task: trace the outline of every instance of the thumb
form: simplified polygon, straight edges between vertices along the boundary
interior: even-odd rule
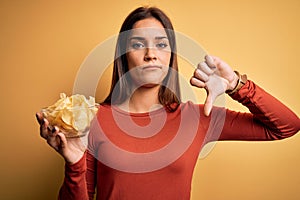
[[[212,91],[207,90],[207,95],[204,105],[204,114],[205,116],[209,116],[213,106],[213,104],[216,98],[216,94],[215,96]]]
[[[66,147],[67,145],[67,141],[66,137],[62,132],[58,132],[57,135],[60,139],[61,143],[60,144],[60,148],[62,149]]]

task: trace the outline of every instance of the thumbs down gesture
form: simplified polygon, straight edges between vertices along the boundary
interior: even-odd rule
[[[229,65],[219,58],[214,56],[206,55],[204,61],[198,64],[197,68],[196,68],[192,77],[190,80],[191,85],[200,88],[205,88],[207,95],[204,105],[204,114],[208,117],[210,113],[214,102],[218,96],[224,93],[228,90],[233,90],[237,84],[239,78],[233,70]]]

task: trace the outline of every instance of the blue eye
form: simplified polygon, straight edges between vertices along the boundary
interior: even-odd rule
[[[145,47],[145,45],[141,43],[134,43],[130,46],[135,49],[140,49]]]
[[[166,48],[168,45],[165,43],[158,43],[156,46],[159,48]]]

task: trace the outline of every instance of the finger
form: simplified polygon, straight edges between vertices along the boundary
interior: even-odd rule
[[[193,76],[198,79],[204,82],[207,82],[209,78],[207,74],[199,69],[197,69],[194,71],[194,75]]]
[[[48,144],[50,141],[52,143],[55,139],[56,136],[59,131],[57,127],[54,126],[51,130],[51,127],[47,127],[48,131],[48,135],[47,140]]]
[[[205,87],[205,83],[194,77],[193,76],[190,80],[190,84],[193,86],[195,86],[199,88],[204,88]]]
[[[44,118],[42,114],[43,113],[37,112],[36,114],[36,118],[39,124],[41,125],[42,122],[43,124],[43,118]]]
[[[211,69],[213,68],[210,68],[206,62],[201,62],[200,64],[199,62],[197,69],[199,69],[208,75],[210,75],[214,73],[215,72]]]
[[[61,143],[61,145],[60,143],[61,148],[65,148],[67,144],[67,138],[66,140],[65,134],[61,133],[63,132],[58,132],[57,135],[60,139]]]
[[[221,65],[223,61],[219,58],[220,57],[210,55],[209,57],[214,61],[212,62],[216,65],[214,66],[218,66]]]
[[[56,127],[52,127],[54,128],[50,131],[49,131],[47,139],[47,143],[51,146],[57,150],[58,150],[58,148],[60,145],[60,140],[61,139],[57,138],[58,132],[59,134],[59,129]]]
[[[216,70],[216,64],[215,66],[214,58],[212,56],[208,55],[206,55],[205,58],[205,60],[207,64],[210,68],[214,70],[215,68]]]
[[[208,94],[204,104],[204,112],[205,116],[209,116],[212,108],[213,107],[214,99],[210,92],[208,92]]]
[[[48,122],[43,116],[41,113],[37,112],[36,114],[36,118],[38,122],[40,125],[40,136],[46,139],[47,139],[48,135],[48,127],[49,123]]]
[[[44,117],[41,121],[40,130],[40,136],[46,139],[48,138],[49,131],[48,129],[49,123]]]

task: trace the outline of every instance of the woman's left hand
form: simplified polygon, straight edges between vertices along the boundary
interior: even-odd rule
[[[193,76],[190,80],[191,85],[195,86],[199,88],[203,88],[207,91],[207,96],[204,105],[204,113],[207,117],[210,113],[214,102],[217,97],[222,94],[227,90],[233,90],[235,87],[239,78],[229,65],[217,57],[213,56],[205,55],[205,61],[199,63],[197,67],[194,72]]]

